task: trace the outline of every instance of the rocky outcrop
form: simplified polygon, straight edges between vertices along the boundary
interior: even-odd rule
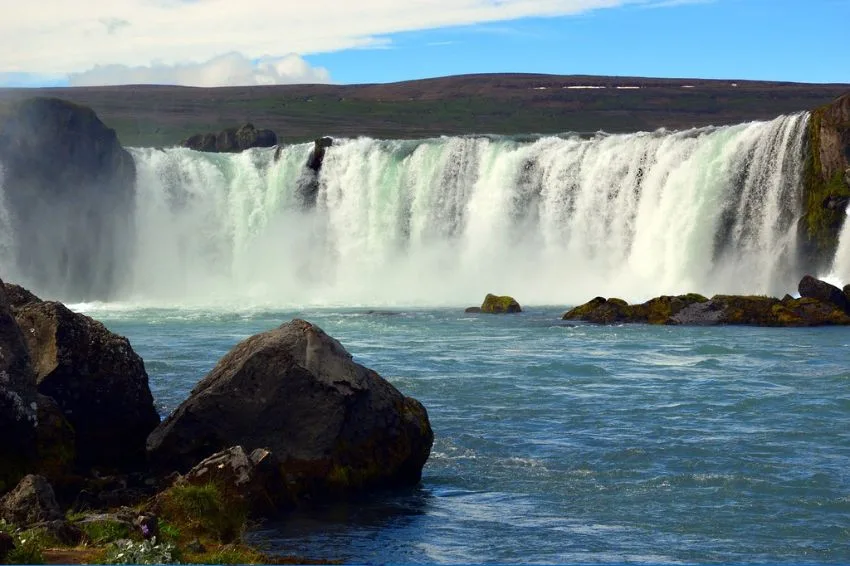
[[[45,477],[35,475],[26,475],[15,488],[0,499],[0,517],[13,525],[26,526],[41,522],[58,520],[64,517],[58,504],[52,487]]]
[[[70,311],[62,303],[36,300],[32,294],[13,291],[13,296],[23,299],[14,309],[15,320],[22,331],[34,371],[34,379],[38,392],[53,399],[74,429],[76,450],[75,463],[80,470],[95,467],[124,470],[137,468],[145,463],[145,441],[148,435],[159,423],[143,362],[131,347],[127,339],[110,332],[100,323],[84,315]]]
[[[248,123],[238,128],[228,128],[216,134],[212,133],[196,134],[185,140],[181,145],[197,151],[227,153],[235,153],[257,147],[263,148],[272,147],[278,144],[277,135],[272,130],[264,129],[256,129],[253,124]]]
[[[324,137],[314,140],[314,145],[305,165],[305,171],[298,181],[297,192],[302,209],[308,210],[313,208],[316,203],[319,190],[319,173],[322,167],[325,157],[327,149],[333,145],[333,139],[329,137]]]
[[[329,137],[323,137],[321,138],[317,138],[314,142],[314,146],[308,158],[306,166],[314,172],[318,173],[322,166],[327,149],[333,145],[333,139]]]
[[[131,155],[121,147],[115,132],[104,125],[90,108],[53,98],[32,98],[13,104],[0,120],[0,168],[3,172],[2,186],[14,244],[17,274],[24,280],[37,283],[41,290],[69,300],[109,299],[121,272],[119,266],[131,252],[132,216],[135,186],[135,166]]]
[[[240,445],[247,452],[260,448],[272,453],[282,479],[275,497],[279,506],[295,503],[306,497],[321,498],[373,488],[416,484],[419,480],[434,438],[425,408],[417,401],[404,395],[373,371],[355,363],[343,346],[315,325],[297,319],[246,340],[235,346],[193,390],[189,398],[151,434],[147,442],[151,464],[163,472],[185,471],[216,452]]]
[[[826,265],[831,259],[837,246],[839,233],[846,217],[845,208],[841,206],[850,196],[850,92],[829,104],[816,109],[810,115],[808,127],[808,139],[804,178],[803,197],[804,212],[800,224],[805,265],[814,271]]]
[[[480,308],[480,312],[484,313],[495,314],[518,313],[522,312],[521,306],[513,297],[507,296],[498,296],[491,294],[487,294]]]
[[[809,275],[805,275],[801,280],[798,286],[798,291],[801,297],[816,299],[823,302],[830,303],[836,306],[846,313],[850,313],[850,301],[841,289],[821,280],[819,280]]]
[[[575,307],[563,315],[563,320],[577,320],[601,324],[634,323],[677,325],[740,325],[793,327],[831,325],[850,325],[850,316],[834,302],[808,297],[794,298],[787,296],[782,299],[760,296],[716,295],[710,299],[696,294],[675,296],[661,296],[641,304],[631,305],[621,299],[597,297],[585,304]]]
[[[14,485],[24,474],[27,468],[35,459],[35,442],[37,430],[37,394],[31,362],[24,338],[12,314],[5,290],[0,281],[0,432],[0,493]]]

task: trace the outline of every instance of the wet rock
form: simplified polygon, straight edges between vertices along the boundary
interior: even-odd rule
[[[468,314],[477,314],[482,313],[482,308],[480,307],[467,307],[464,312]]]
[[[19,526],[26,526],[42,522],[62,519],[63,515],[56,500],[52,486],[43,476],[26,475],[15,488],[0,499],[0,517],[10,523]]]
[[[482,313],[496,314],[517,313],[522,312],[521,306],[513,297],[507,296],[498,296],[491,294],[487,294],[480,308]]]
[[[306,166],[317,174],[320,170],[328,147],[329,149],[333,144],[333,139],[329,137],[323,137],[315,140],[314,143],[314,147],[309,156]]]
[[[58,302],[29,302],[16,309],[15,318],[23,333],[34,368],[38,392],[54,399],[75,432],[75,464],[82,469],[101,467],[112,469],[131,470],[145,465],[145,439],[159,422],[142,360],[132,349],[127,339],[110,332],[100,323],[84,315],[73,312]]]
[[[371,488],[417,484],[434,439],[425,408],[417,401],[404,395],[373,371],[356,363],[342,345],[311,323],[296,319],[273,330],[256,335],[236,345],[194,389],[188,399],[150,435],[147,444],[151,463],[162,472],[177,470],[183,473],[216,452],[242,445],[244,452],[260,448],[270,451],[283,480],[276,498],[293,504],[305,497],[324,498]]]
[[[599,324],[626,323],[701,325],[801,326],[842,325],[850,324],[850,317],[833,303],[805,297],[798,299],[787,296],[781,300],[771,297],[755,296],[717,295],[709,299],[697,294],[675,296],[662,296],[638,305],[629,305],[618,299],[606,299],[598,297],[565,313],[563,319],[568,320],[580,320]]]
[[[824,302],[832,303],[845,312],[850,314],[850,302],[842,290],[824,281],[815,278],[809,275],[805,275],[801,280],[798,286],[798,291],[802,297],[817,299]]]

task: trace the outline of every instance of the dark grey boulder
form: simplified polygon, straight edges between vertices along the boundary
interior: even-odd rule
[[[417,484],[433,443],[433,435],[425,408],[417,401],[404,395],[373,371],[354,362],[343,346],[315,325],[296,319],[268,332],[255,335],[235,346],[193,390],[189,398],[151,434],[147,442],[151,464],[163,473],[177,470],[182,473],[216,452],[240,445],[246,453],[259,448],[272,452],[282,478],[277,504],[294,503],[305,497],[325,497],[372,488]]]
[[[801,280],[798,286],[798,290],[801,296],[805,298],[810,298],[834,304],[845,312],[850,314],[850,301],[843,291],[837,287],[826,282],[815,278],[809,275],[805,275]]]
[[[59,520],[63,518],[63,514],[56,500],[52,486],[43,476],[33,475],[26,475],[15,488],[0,499],[0,517],[10,523],[19,526],[26,526],[47,521]]]
[[[37,409],[37,392],[29,354],[22,334],[13,316],[3,284],[0,281],[0,432],[0,494],[13,487],[27,471],[36,457]]]
[[[32,363],[38,392],[55,400],[67,420],[74,428],[76,452],[75,465],[83,470],[93,467],[121,470],[133,470],[145,465],[145,441],[148,435],[159,423],[143,362],[133,350],[127,339],[109,331],[100,323],[84,315],[73,312],[59,302],[37,301],[25,303],[15,309],[15,319],[22,332]]]

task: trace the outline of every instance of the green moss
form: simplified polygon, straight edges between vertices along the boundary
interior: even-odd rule
[[[231,542],[240,538],[245,528],[247,517],[247,507],[242,500],[235,498],[226,498],[215,484],[210,483],[201,486],[188,484],[172,486],[162,494],[159,503],[161,518],[171,524],[186,536],[207,537],[220,542]]]
[[[84,533],[89,541],[96,545],[101,545],[121,539],[130,537],[130,530],[126,524],[112,520],[96,520],[83,522],[78,525]]]
[[[518,302],[513,297],[507,296],[498,296],[491,294],[487,294],[484,301],[481,306],[481,311],[484,313],[490,313],[494,314],[499,313],[518,313],[522,310]]]
[[[582,305],[577,306],[566,312],[562,317],[563,320],[584,320],[588,315],[607,302],[607,299],[600,297],[595,297],[594,299]]]
[[[45,564],[44,552],[44,547],[38,538],[29,538],[22,536],[17,539],[15,548],[10,551],[6,558],[6,564]]]
[[[804,211],[802,219],[806,238],[818,261],[822,262],[832,257],[837,246],[839,232],[846,216],[843,210],[829,210],[823,204],[830,196],[850,196],[850,188],[843,182],[843,172],[838,171],[830,178],[826,178],[821,159],[821,142],[820,137],[827,106],[816,109],[811,113],[808,126],[808,150],[804,167],[803,190],[803,199]]]

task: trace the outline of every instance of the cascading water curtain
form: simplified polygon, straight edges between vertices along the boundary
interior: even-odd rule
[[[806,113],[770,121],[684,131],[615,135],[542,137],[534,140],[493,137],[454,137],[413,141],[337,140],[327,152],[319,177],[315,204],[307,206],[301,192],[312,180],[305,164],[313,144],[286,146],[275,160],[274,150],[253,150],[239,154],[205,154],[181,148],[132,150],[137,165],[136,246],[127,266],[129,284],[117,294],[125,300],[160,304],[353,305],[461,305],[477,303],[486,292],[513,294],[525,304],[573,304],[601,294],[639,301],[661,293],[702,292],[784,293],[796,284],[794,224],[800,210],[800,185]]]

